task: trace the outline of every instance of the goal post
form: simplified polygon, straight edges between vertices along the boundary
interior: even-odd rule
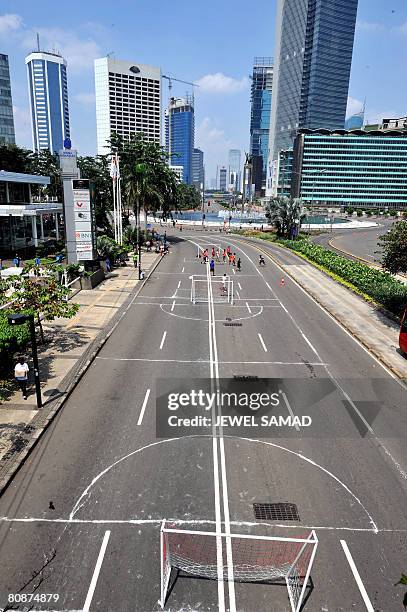
[[[230,276],[229,275],[219,276],[210,276],[208,280],[208,275],[191,275],[191,301],[193,304],[209,302],[211,292],[212,298],[214,303],[227,303],[233,305],[234,295],[234,286]]]
[[[300,612],[318,545],[318,539],[314,529],[306,537],[296,538],[274,537],[184,530],[178,529],[176,525],[163,521],[161,528],[161,596],[160,605],[164,609],[172,568],[202,578],[228,581],[232,575],[235,582],[259,582],[285,580],[292,612]],[[223,552],[230,543],[233,568],[223,564],[227,554],[219,554],[219,544]]]

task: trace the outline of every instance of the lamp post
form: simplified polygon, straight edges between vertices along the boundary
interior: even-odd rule
[[[33,362],[34,366],[34,374],[36,394],[37,403],[37,407],[40,408],[42,407],[42,401],[40,381],[39,372],[39,368],[37,348],[34,319],[34,315],[32,314],[17,313],[8,315],[8,321],[9,325],[21,325],[27,322],[29,322],[31,340]]]

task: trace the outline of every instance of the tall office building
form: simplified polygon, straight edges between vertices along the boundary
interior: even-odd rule
[[[113,133],[120,135],[127,139],[137,133],[143,133],[147,141],[161,142],[161,72],[160,68],[115,59],[111,57],[95,59],[95,83],[96,105],[97,139],[98,154],[106,154],[110,149],[108,142]]]
[[[358,0],[278,0],[276,26],[275,74],[274,79],[270,136],[270,156],[269,165],[271,169],[280,151],[292,148],[297,129],[306,128],[344,129],[346,110]]]
[[[192,182],[196,187],[200,189],[202,183],[203,185],[205,178],[204,167],[204,155],[203,151],[194,147],[192,157]]]
[[[228,169],[229,173],[229,178],[228,182],[232,189],[237,192],[240,191],[241,173],[241,151],[237,149],[229,149],[229,165]]]
[[[70,138],[70,129],[68,97],[66,60],[56,52],[47,52],[38,50],[28,55],[25,60],[27,67],[30,106],[32,127],[33,149],[37,151],[49,149],[51,153],[56,153],[63,148],[64,139]]]
[[[183,167],[183,182],[187,184],[192,184],[192,164],[194,145],[195,123],[193,99],[187,97],[185,98],[171,98],[165,113],[165,132],[166,150],[169,154],[171,164]]]
[[[219,190],[225,192],[227,188],[227,171],[226,167],[220,167],[219,172]]]
[[[13,113],[11,89],[8,56],[4,54],[0,54],[0,143],[15,144],[15,135]]]
[[[251,92],[251,112],[250,135],[250,153],[253,159],[253,175],[252,179],[256,192],[260,193],[265,190],[266,184],[267,169],[269,146],[270,126],[271,108],[273,84],[273,59],[269,57],[254,57]]]

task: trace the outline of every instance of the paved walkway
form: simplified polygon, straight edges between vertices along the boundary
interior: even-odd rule
[[[139,283],[137,270],[129,263],[126,267],[114,269],[100,285],[92,290],[82,290],[73,298],[74,302],[80,304],[80,308],[74,319],[60,319],[44,324],[44,332],[47,343],[44,347],[39,346],[39,354],[42,394],[44,406],[63,395],[64,381],[99,333],[110,321]],[[28,400],[24,401],[20,392],[15,392],[11,398],[0,405],[0,460],[18,444],[22,433],[29,433],[30,423],[38,414],[34,385],[30,383]],[[143,253],[143,268],[147,275],[157,259],[157,253]],[[32,361],[29,362],[32,382]]]

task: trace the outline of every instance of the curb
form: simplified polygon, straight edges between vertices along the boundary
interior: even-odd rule
[[[11,460],[4,462],[4,467],[0,460],[0,471],[2,467],[7,470],[5,474],[0,480],[0,497],[23,465],[31,452],[70,396],[82,378],[120,322],[129,309],[134,300],[142,290],[152,275],[162,259],[159,255],[151,268],[148,275],[139,285],[134,293],[130,294],[126,300],[112,318],[107,325],[90,344],[82,357],[76,363],[70,373],[69,371],[61,384],[63,388],[65,378],[67,379],[66,388],[62,390],[63,394],[62,398],[56,400],[54,404],[46,415],[39,414],[40,426],[35,428],[23,450],[19,452]],[[29,425],[35,425],[32,421]],[[10,467],[7,466],[10,461]]]
[[[320,300],[318,296],[311,291],[288,271],[284,264],[280,262],[267,250],[257,247],[256,247],[271,259],[275,265],[276,265],[286,273],[288,277],[296,283],[314,299],[317,304],[331,316],[349,333],[358,340],[359,343],[366,349],[386,368],[399,379],[402,380],[406,379],[406,375],[392,365],[388,363],[384,357],[361,336],[350,327],[345,320],[340,317],[324,304]],[[285,249],[279,245],[275,244],[276,248]],[[298,257],[297,255],[290,250],[287,250],[292,254]],[[334,279],[330,279],[334,282],[336,282]]]

